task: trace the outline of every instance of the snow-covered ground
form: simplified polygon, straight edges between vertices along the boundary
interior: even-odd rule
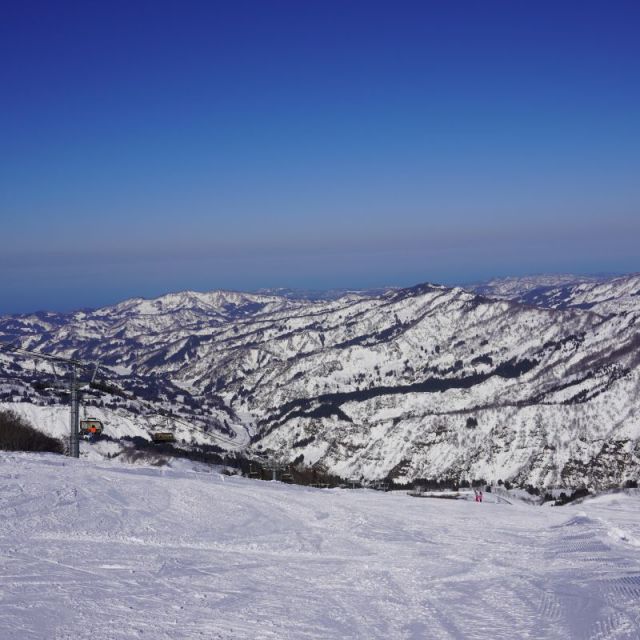
[[[456,500],[416,499],[401,493],[380,493],[368,490],[321,490],[229,477],[181,461],[177,467],[126,466],[115,462],[76,460],[50,455],[0,453],[0,636],[4,639],[90,640],[214,638],[232,639],[413,638],[513,639],[534,638],[636,639],[640,637],[640,496],[615,493],[561,509]]]

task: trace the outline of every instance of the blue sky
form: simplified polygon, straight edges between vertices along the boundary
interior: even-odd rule
[[[458,284],[494,276],[547,272],[627,272],[640,270],[640,5],[636,2],[315,2],[141,2],[26,2],[5,3],[0,12],[0,207],[2,247],[0,258],[0,312],[97,306],[135,295],[151,296],[178,289],[369,286],[433,281]]]

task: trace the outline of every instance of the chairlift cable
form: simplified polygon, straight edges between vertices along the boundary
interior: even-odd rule
[[[20,356],[36,358],[51,362],[56,378],[55,363],[73,367],[89,368],[92,364],[80,360],[47,354],[22,348],[19,344],[4,342],[0,341],[0,352]],[[154,407],[151,402],[143,399],[121,388],[118,384],[111,381],[109,384],[113,389],[118,391],[128,400],[145,405],[148,409],[150,414],[168,418],[166,410]],[[222,443],[232,446],[237,446],[239,442],[210,432],[206,432],[203,428],[185,421],[174,416],[170,416],[174,423],[178,423],[188,430],[199,432]],[[95,368],[88,386],[99,391],[109,393],[109,389],[105,390],[96,387],[95,382],[100,364],[95,362]]]

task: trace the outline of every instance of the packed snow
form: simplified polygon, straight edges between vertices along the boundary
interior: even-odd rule
[[[50,454],[0,454],[0,637],[14,639],[120,640],[125,638],[180,639],[321,639],[325,638],[488,639],[638,639],[640,633],[640,498],[636,492],[611,494],[566,507],[536,507],[515,501],[511,505],[488,494],[482,504],[467,500],[417,499],[402,492],[382,493],[369,490],[315,489],[221,475],[216,469],[181,461],[172,467],[128,466],[112,461],[73,460]]]

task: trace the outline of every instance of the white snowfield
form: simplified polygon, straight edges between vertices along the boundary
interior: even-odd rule
[[[640,499],[637,495],[613,494],[570,507],[545,508],[514,504],[413,498],[401,493],[384,494],[366,490],[321,490],[227,477],[190,463],[171,469],[69,459],[51,455],[0,453],[0,636],[3,640],[122,639],[377,639],[638,639],[640,635]]]

